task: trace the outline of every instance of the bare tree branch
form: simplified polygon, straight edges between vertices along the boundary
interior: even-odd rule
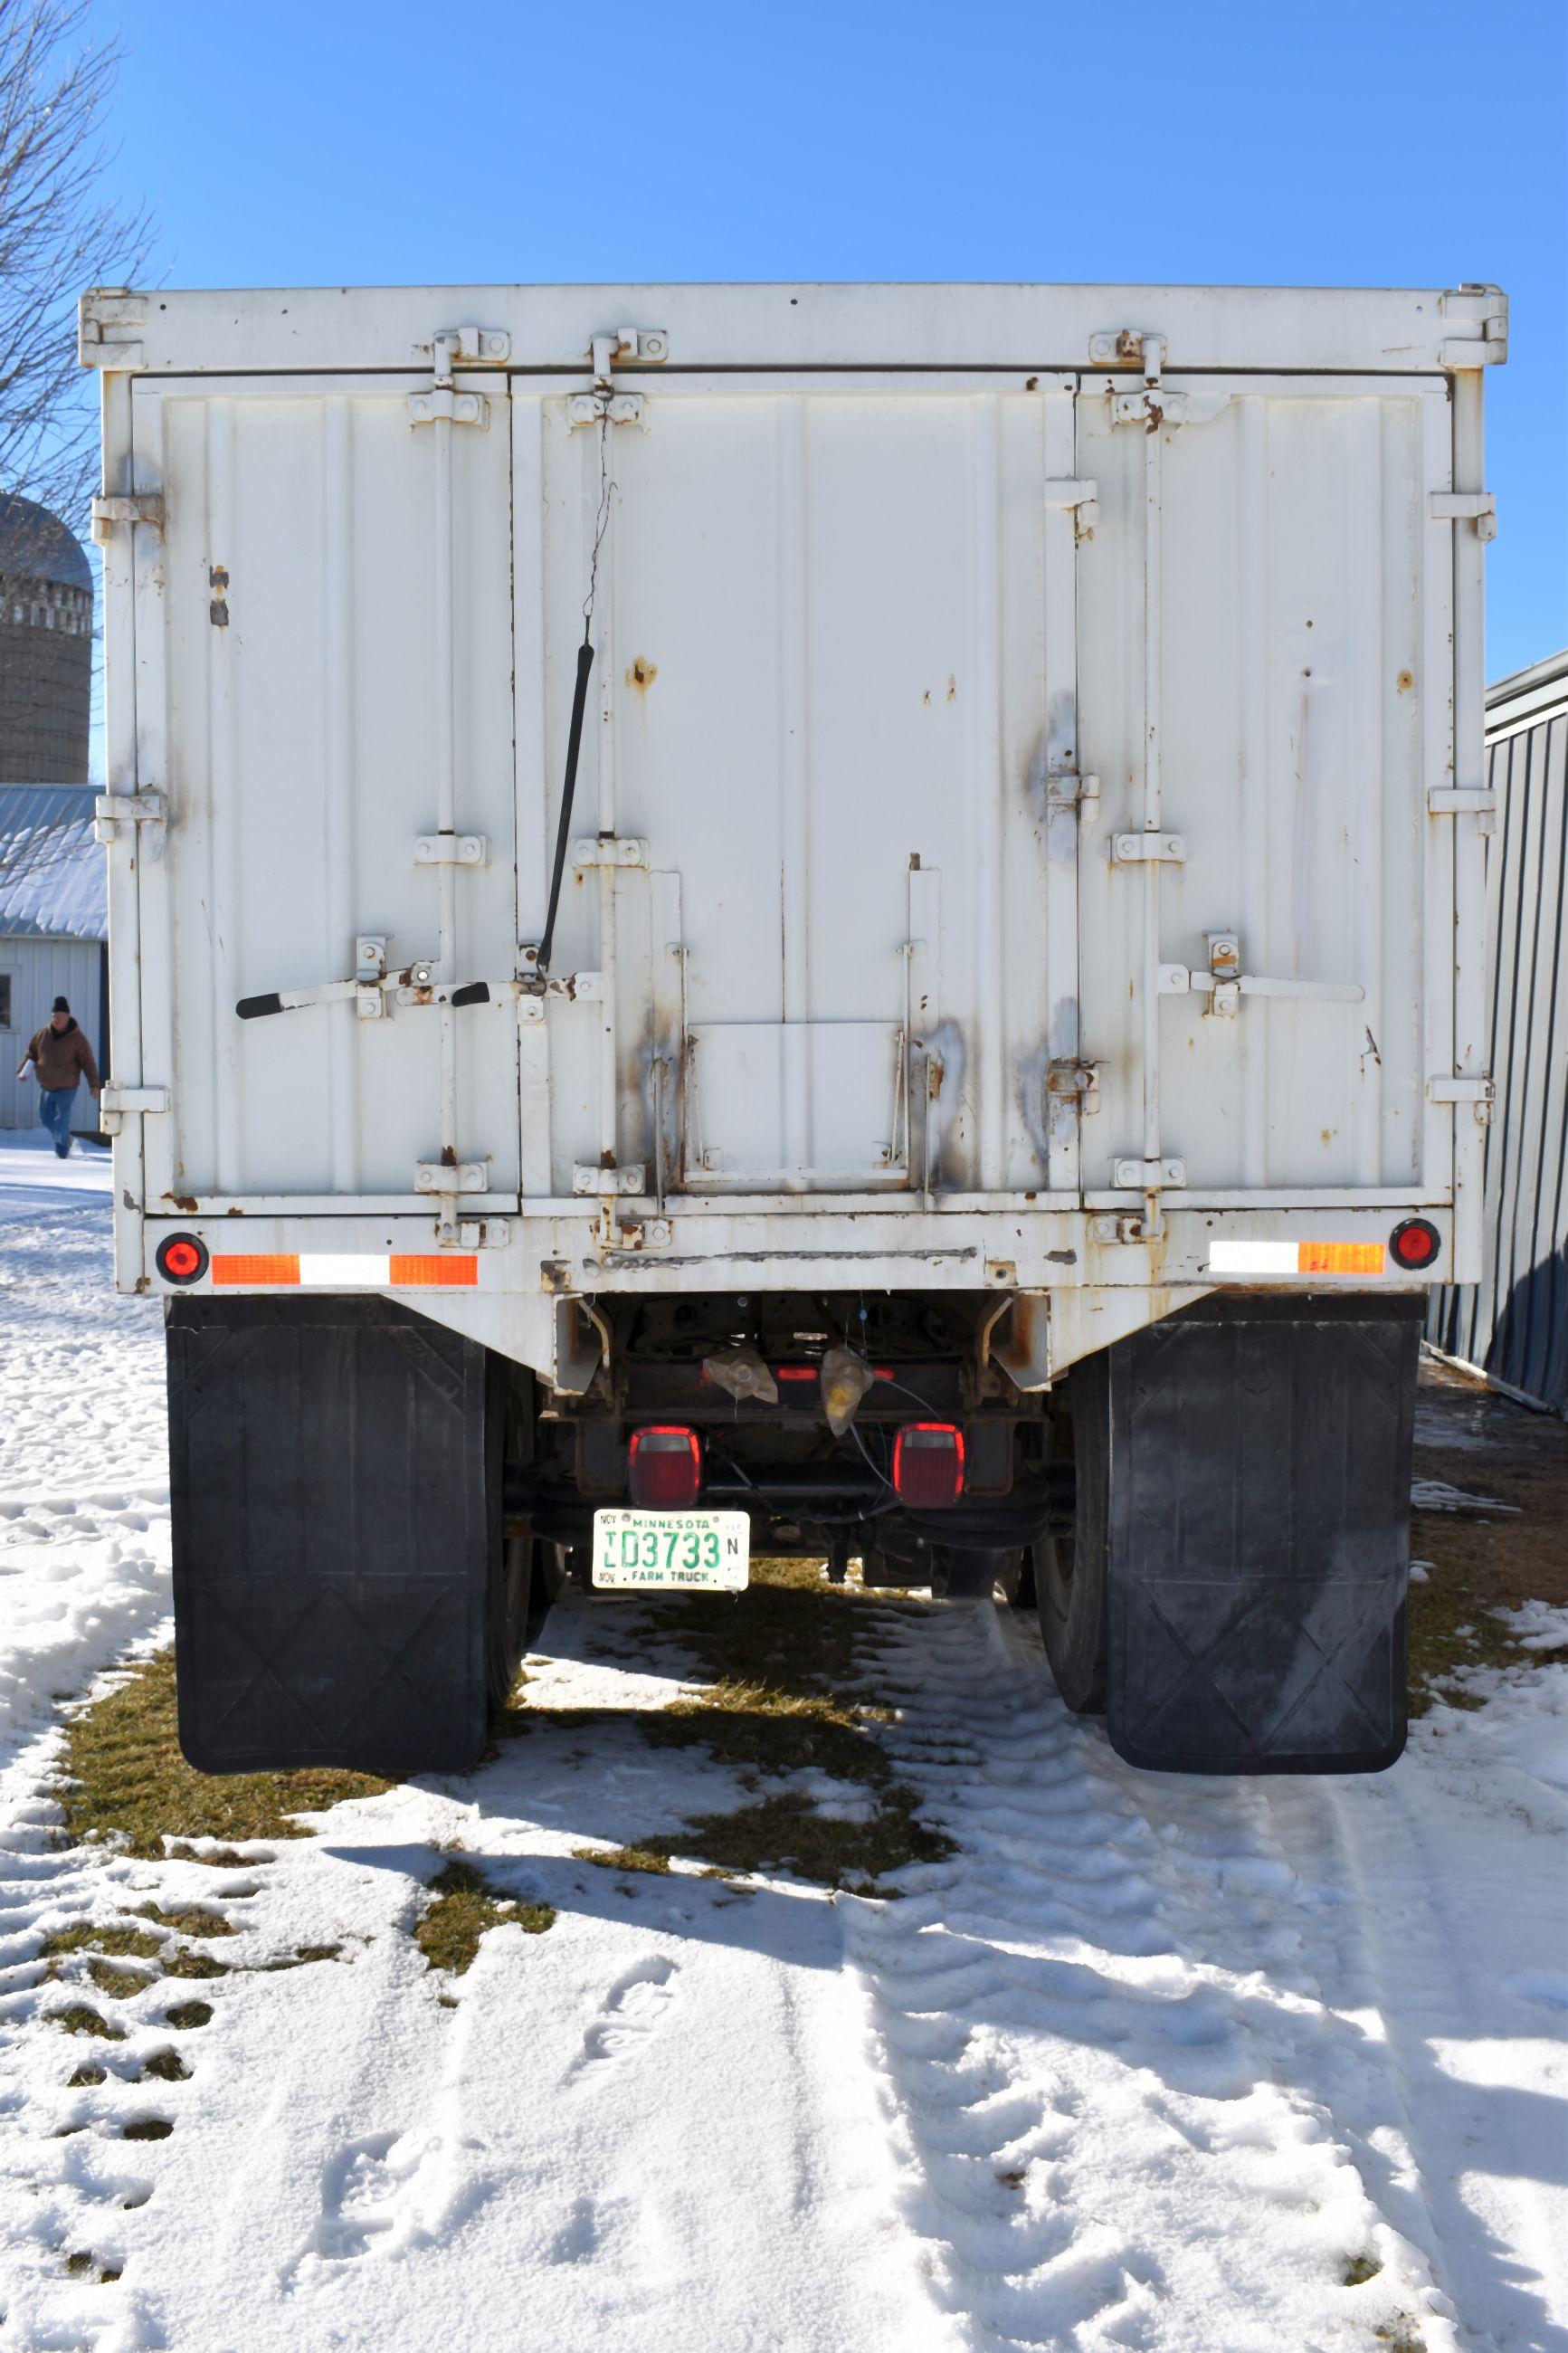
[[[102,133],[121,56],[116,41],[92,37],[88,0],[0,0],[0,487],[37,500],[81,533],[95,473],[97,419],[77,367],[75,325],[76,299],[88,285],[130,283],[141,271],[148,248],[149,217],[103,198],[98,191],[107,159]]]

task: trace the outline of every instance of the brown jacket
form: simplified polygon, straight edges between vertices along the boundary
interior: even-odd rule
[[[75,1089],[84,1076],[94,1091],[100,1086],[99,1074],[87,1037],[73,1018],[63,1031],[56,1032],[48,1023],[32,1038],[25,1060],[35,1062],[38,1085],[46,1091]]]

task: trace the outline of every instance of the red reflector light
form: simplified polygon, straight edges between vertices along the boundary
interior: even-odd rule
[[[174,1235],[164,1238],[155,1251],[155,1264],[160,1274],[171,1283],[183,1286],[196,1282],[206,1271],[209,1261],[207,1249],[197,1238],[186,1235]]]
[[[915,1508],[931,1509],[952,1504],[963,1491],[964,1451],[963,1433],[956,1426],[938,1423],[913,1423],[901,1426],[896,1437],[893,1463],[893,1485],[902,1502]]]
[[[818,1378],[820,1368],[817,1365],[805,1364],[802,1365],[780,1365],[776,1370],[776,1380],[783,1382],[811,1382]]]
[[[1431,1265],[1438,1256],[1441,1246],[1441,1238],[1436,1229],[1426,1219],[1416,1218],[1404,1221],[1393,1231],[1388,1245],[1391,1255],[1398,1265],[1410,1271],[1419,1271]]]
[[[633,1505],[649,1508],[683,1508],[695,1504],[700,1490],[701,1472],[700,1446],[695,1432],[689,1429],[655,1426],[636,1430],[631,1439],[628,1452],[628,1491]]]

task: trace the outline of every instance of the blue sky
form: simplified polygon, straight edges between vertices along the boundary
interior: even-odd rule
[[[1512,297],[1512,357],[1489,378],[1490,471],[1502,524],[1489,558],[1489,672],[1499,676],[1568,643],[1568,20],[1559,0],[1316,0],[1316,5],[999,0],[984,6],[786,0],[775,6],[584,0],[314,0],[215,8],[205,0],[126,0],[100,13],[125,43],[111,179],[117,192],[156,208],[156,274],[174,285],[626,280],[918,279],[1444,285],[1491,280]]]

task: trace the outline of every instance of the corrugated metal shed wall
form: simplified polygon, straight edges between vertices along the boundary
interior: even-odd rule
[[[1489,844],[1488,882],[1495,955],[1491,1060],[1498,1099],[1485,1154],[1486,1242],[1480,1283],[1433,1289],[1426,1335],[1436,1345],[1529,1397],[1568,1413],[1568,656],[1567,651],[1498,684],[1488,694],[1489,779],[1499,798],[1498,831]]]

